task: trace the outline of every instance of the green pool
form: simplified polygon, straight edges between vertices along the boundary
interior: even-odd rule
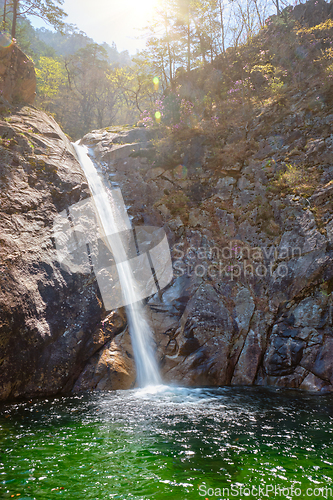
[[[333,396],[314,396],[288,391],[231,388],[209,389],[185,389],[162,386],[150,389],[90,394],[1,405],[0,410],[0,499],[17,498],[21,500],[76,499],[155,499],[238,499],[333,498]]]

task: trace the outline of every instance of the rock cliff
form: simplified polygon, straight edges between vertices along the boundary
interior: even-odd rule
[[[189,385],[264,385],[298,388],[323,392],[332,390],[333,385],[333,207],[332,203],[333,185],[333,137],[331,109],[329,105],[310,110],[308,104],[316,97],[314,89],[305,96],[290,96],[289,107],[281,112],[274,103],[265,107],[246,130],[226,127],[223,139],[218,146],[209,136],[188,130],[171,135],[167,143],[152,137],[153,132],[140,128],[128,131],[105,130],[93,132],[84,137],[83,142],[91,146],[97,159],[112,183],[120,186],[134,224],[159,225],[166,229],[172,251],[175,278],[171,285],[148,301],[147,310],[156,335],[157,351],[164,379]],[[103,379],[103,358],[110,355],[110,346],[106,346],[94,363],[89,362],[83,374],[84,384],[78,379],[75,389],[94,387]],[[125,339],[118,346],[125,353],[127,348]],[[296,168],[287,162],[291,158],[296,159]],[[107,386],[112,389],[112,377]]]
[[[300,41],[307,37],[303,45],[285,47],[282,40],[274,37],[279,30],[288,28],[278,24],[268,36],[278,48],[271,61],[295,67],[297,71],[289,89],[268,99],[262,69],[251,72],[250,85],[263,89],[256,103],[223,101],[223,109],[232,106],[217,128],[213,121],[196,127],[109,129],[91,132],[82,141],[91,147],[102,171],[112,184],[120,187],[134,226],[163,226],[168,236],[173,262],[174,278],[170,285],[147,301],[146,312],[155,333],[156,351],[164,380],[189,385],[254,385],[297,388],[320,392],[332,391],[333,385],[333,134],[332,84],[321,82],[320,64],[309,74],[309,64],[328,43],[333,26],[331,22],[313,31],[293,34]],[[13,47],[0,50],[0,82],[4,91],[0,128],[0,400],[47,395],[92,389],[103,390],[132,387],[135,382],[135,370],[125,314],[122,309],[106,313],[93,271],[87,274],[79,266],[75,272],[59,267],[52,225],[58,214],[89,196],[88,186],[71,144],[53,119],[32,107],[12,108],[7,102],[32,102],[35,82],[27,60]],[[295,9],[295,17],[313,19],[311,8],[316,8],[316,24],[331,14],[331,5],[319,1]],[[208,85],[220,88],[228,56],[213,67]],[[208,83],[195,73],[183,86],[205,94]],[[258,49],[246,45],[244,58]],[[300,78],[309,82],[300,90]],[[265,57],[268,49],[263,38],[262,45]],[[229,71],[237,71],[238,60]]]
[[[30,107],[23,108],[0,119],[0,213],[0,400],[51,394],[69,391],[88,360],[106,343],[125,328],[125,319],[121,313],[113,312],[106,317],[94,276],[67,272],[60,268],[56,254],[53,235],[53,222],[57,214],[74,203],[89,196],[88,186],[71,144],[53,119],[45,114]]]
[[[33,62],[17,47],[15,43],[11,43],[5,36],[0,34],[0,90],[2,99],[1,104],[17,104],[22,103],[29,104],[33,104],[36,93],[36,76]]]
[[[331,115],[316,111],[306,118],[311,124],[310,132],[298,132],[289,114],[279,132],[252,143],[260,127],[235,140],[235,130],[226,138],[218,166],[209,139],[200,133],[185,139],[171,138],[172,151],[180,155],[183,163],[171,168],[153,164],[159,152],[151,139],[151,132],[139,128],[124,132],[96,131],[85,137],[84,142],[93,148],[97,159],[112,183],[120,186],[134,225],[157,225],[165,228],[171,247],[175,277],[170,286],[149,300],[146,309],[155,333],[157,352],[164,379],[188,385],[266,385],[324,391],[332,389],[333,254],[332,165]],[[32,108],[26,107],[0,121],[1,149],[1,286],[0,291],[1,399],[35,396],[90,389],[113,389],[131,387],[135,380],[135,369],[124,313],[117,310],[106,316],[94,274],[64,272],[57,261],[53,235],[53,221],[58,213],[89,195],[87,185],[71,145],[52,118]],[[282,192],[277,183],[286,172],[285,157],[296,149],[298,143],[300,162],[310,161],[319,176],[309,197]],[[230,159],[230,150],[237,156],[242,147],[247,152],[239,165]],[[270,109],[263,119],[269,121],[275,109]],[[302,111],[297,107],[292,114],[295,120]]]

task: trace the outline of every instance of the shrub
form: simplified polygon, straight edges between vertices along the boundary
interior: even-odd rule
[[[310,172],[304,165],[296,166],[290,164],[286,164],[286,170],[279,173],[277,178],[272,183],[273,191],[297,194],[299,195],[310,196],[315,190],[318,184],[318,172],[311,170]]]

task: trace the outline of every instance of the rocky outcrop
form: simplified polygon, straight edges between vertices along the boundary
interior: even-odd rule
[[[329,114],[313,114],[311,130],[302,133],[302,148],[299,134],[290,131],[289,116],[277,134],[261,137],[262,124],[234,142],[226,140],[216,156],[216,144],[202,134],[190,133],[183,140],[171,136],[169,146],[179,162],[163,165],[170,152],[164,147],[162,152],[151,140],[151,132],[140,128],[121,131],[96,131],[85,137],[83,141],[91,146],[102,169],[111,182],[120,187],[134,226],[151,225],[164,227],[168,236],[173,260],[174,278],[170,285],[148,300],[146,312],[155,334],[156,350],[164,381],[189,385],[267,385],[325,392],[333,388],[332,350],[333,336],[333,258],[331,182],[333,178],[331,164],[332,146]],[[87,390],[107,390],[134,387],[135,368],[124,310],[106,313],[93,272],[64,270],[58,263],[54,241],[53,222],[59,213],[89,196],[88,187],[71,145],[52,118],[28,106],[0,121],[1,154],[0,327],[0,399],[6,399]],[[307,194],[293,194],[285,184],[279,184],[287,168],[285,157],[296,148],[292,133],[297,138],[299,166],[317,165],[314,186]]]
[[[236,134],[232,127],[225,132],[224,145],[218,146],[205,135],[187,131],[183,140],[175,135],[169,137],[169,148],[150,141],[150,132],[140,128],[131,131],[101,130],[87,135],[83,140],[93,148],[96,157],[109,180],[120,186],[134,224],[162,225],[168,234],[173,257],[174,279],[170,286],[149,300],[146,308],[155,334],[157,351],[164,380],[189,385],[267,385],[325,392],[333,390],[333,249],[332,242],[333,206],[332,201],[333,159],[331,119],[330,110],[308,112],[306,99],[300,106],[296,98],[291,99],[292,114],[284,114],[280,121],[276,119],[276,107],[266,108],[259,125],[256,121],[245,132]],[[289,177],[290,165],[285,161],[296,149],[298,153],[293,162],[296,178]],[[305,113],[308,126],[303,128],[304,118],[297,129],[294,117]],[[85,379],[85,388],[97,387],[95,375],[91,380]],[[128,367],[129,359],[123,354],[123,361]],[[308,188],[307,179],[311,179],[312,187]],[[102,360],[102,349],[97,362]]]
[[[291,12],[291,17],[301,24],[311,26],[315,26],[328,19],[333,19],[333,6],[331,2],[327,2],[324,0],[311,0],[303,4],[296,5]]]
[[[88,186],[71,144],[53,119],[45,114],[32,108],[26,107],[0,120],[0,213],[0,400],[68,392],[73,386],[88,360],[102,347],[125,329],[126,321],[122,313],[115,311],[107,315],[103,307],[94,274],[73,273],[60,267],[54,243],[53,222],[58,213],[89,196]]]
[[[33,62],[17,47],[15,43],[11,43],[5,39],[1,34],[0,55],[0,92],[2,99],[11,104],[33,104],[36,93],[36,76]]]
[[[193,130],[179,123],[177,132],[166,127],[109,129],[90,132],[82,141],[91,147],[100,168],[111,183],[121,189],[133,226],[147,225],[163,227],[167,233],[173,261],[174,278],[169,285],[147,300],[145,310],[155,334],[156,352],[164,381],[187,385],[252,385],[296,388],[323,393],[333,390],[333,140],[332,87],[329,74],[324,85],[318,72],[309,73],[310,61],[314,60],[314,37],[320,37],[321,26],[308,40],[308,50],[277,37],[281,27],[273,24],[272,33],[264,34],[263,54],[273,38],[282,45],[272,58],[297,62],[297,79],[280,93],[262,94],[258,100],[223,101],[219,109],[228,119],[202,120]],[[93,271],[77,265],[75,271],[60,266],[57,258],[53,224],[58,215],[89,196],[88,186],[70,144],[53,119],[35,109],[27,107],[2,117],[0,124],[0,212],[0,399],[37,396],[86,390],[108,390],[134,387],[135,367],[124,310],[106,313]],[[317,11],[316,24],[331,15],[331,5],[316,0],[293,10],[293,16],[311,25],[312,9]],[[22,98],[24,85],[9,75],[4,111],[8,113],[7,101],[29,100],[34,86]],[[253,85],[259,89],[268,86],[259,71],[253,74]],[[331,27],[328,22],[322,45],[318,44],[317,52],[328,45]],[[8,60],[16,54],[14,45],[3,52]],[[301,91],[298,79],[307,79],[309,85]],[[204,81],[197,100],[209,89]],[[200,85],[197,72],[192,87]],[[216,84],[223,84],[221,71]]]
[[[73,388],[73,392],[79,392],[92,389],[97,390],[115,390],[133,387],[135,385],[136,375],[135,366],[133,362],[133,354],[130,336],[127,328],[126,330],[117,335],[100,349],[88,362],[76,382]]]

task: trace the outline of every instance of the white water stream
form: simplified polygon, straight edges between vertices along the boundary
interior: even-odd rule
[[[152,346],[152,332],[144,313],[143,307],[133,274],[127,259],[126,251],[120,235],[124,229],[124,220],[119,220],[119,213],[115,210],[116,200],[112,199],[112,190],[107,185],[106,181],[99,175],[93,162],[88,155],[88,148],[82,145],[74,144],[77,155],[87,180],[94,202],[98,216],[101,231],[104,235],[104,240],[112,254],[116,263],[120,283],[126,309],[127,317],[132,344],[137,374],[137,382],[140,387],[162,384]],[[129,218],[125,223],[130,230]]]

